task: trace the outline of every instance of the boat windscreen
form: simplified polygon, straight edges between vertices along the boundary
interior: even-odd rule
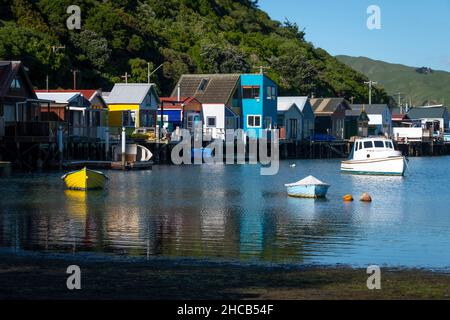
[[[364,148],[367,149],[373,148],[373,142],[371,141],[365,141],[364,144]]]
[[[385,148],[384,142],[382,141],[374,141],[375,147],[376,148]]]

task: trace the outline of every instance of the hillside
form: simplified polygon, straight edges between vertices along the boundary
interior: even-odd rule
[[[448,72],[431,70],[426,68],[417,68],[396,64],[392,64],[381,61],[372,60],[364,57],[337,56],[338,59],[354,69],[362,73],[371,79],[377,82],[384,87],[388,94],[392,96],[400,92],[405,93],[405,100],[409,103],[410,98],[415,106],[422,105],[428,101],[432,101],[441,104],[450,104],[450,73]]]
[[[355,97],[355,102],[364,102],[367,98],[367,89],[363,83],[367,78],[343,64],[323,50],[315,48],[304,40],[304,34],[295,23],[272,21],[267,14],[258,8],[256,0],[122,0],[109,1],[81,0],[76,2],[81,8],[82,30],[69,31],[66,26],[66,8],[74,2],[70,0],[18,0],[14,1],[0,0],[0,59],[22,59],[30,69],[33,83],[40,88],[44,88],[47,69],[50,75],[50,88],[72,87],[72,70],[79,70],[78,81],[80,88],[100,87],[107,90],[127,72],[131,75],[130,82],[147,82],[147,62],[151,63],[151,69],[163,64],[151,80],[157,83],[162,94],[169,94],[181,73],[204,73],[255,72],[255,66],[271,66],[267,73],[279,83],[282,93],[303,95]],[[375,100],[379,102],[387,101],[388,97],[383,90],[375,90]],[[51,46],[65,46],[64,50],[52,51]]]

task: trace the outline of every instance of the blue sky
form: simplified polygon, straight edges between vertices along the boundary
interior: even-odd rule
[[[305,28],[306,40],[334,55],[342,54],[354,56],[366,56],[370,58],[395,63],[418,67],[425,66],[438,70],[450,71],[450,0],[431,0],[425,1],[405,0],[271,0],[260,0],[258,5],[274,19],[283,21],[287,18],[292,22],[296,22],[301,28]],[[367,8],[371,5],[378,5],[381,10],[381,30],[368,30],[367,25]]]

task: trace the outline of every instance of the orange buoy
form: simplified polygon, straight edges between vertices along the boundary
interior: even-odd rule
[[[346,202],[350,202],[354,201],[353,196],[348,194],[349,195],[345,195],[343,198],[344,201]]]
[[[365,193],[361,196],[360,201],[365,202],[372,202],[372,197],[367,193]]]

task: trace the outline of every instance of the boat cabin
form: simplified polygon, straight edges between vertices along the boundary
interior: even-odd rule
[[[398,156],[398,151],[395,150],[394,144],[391,139],[379,138],[366,138],[364,139],[357,139],[354,144],[350,158],[354,160],[362,160],[384,158],[388,158],[392,156]]]

